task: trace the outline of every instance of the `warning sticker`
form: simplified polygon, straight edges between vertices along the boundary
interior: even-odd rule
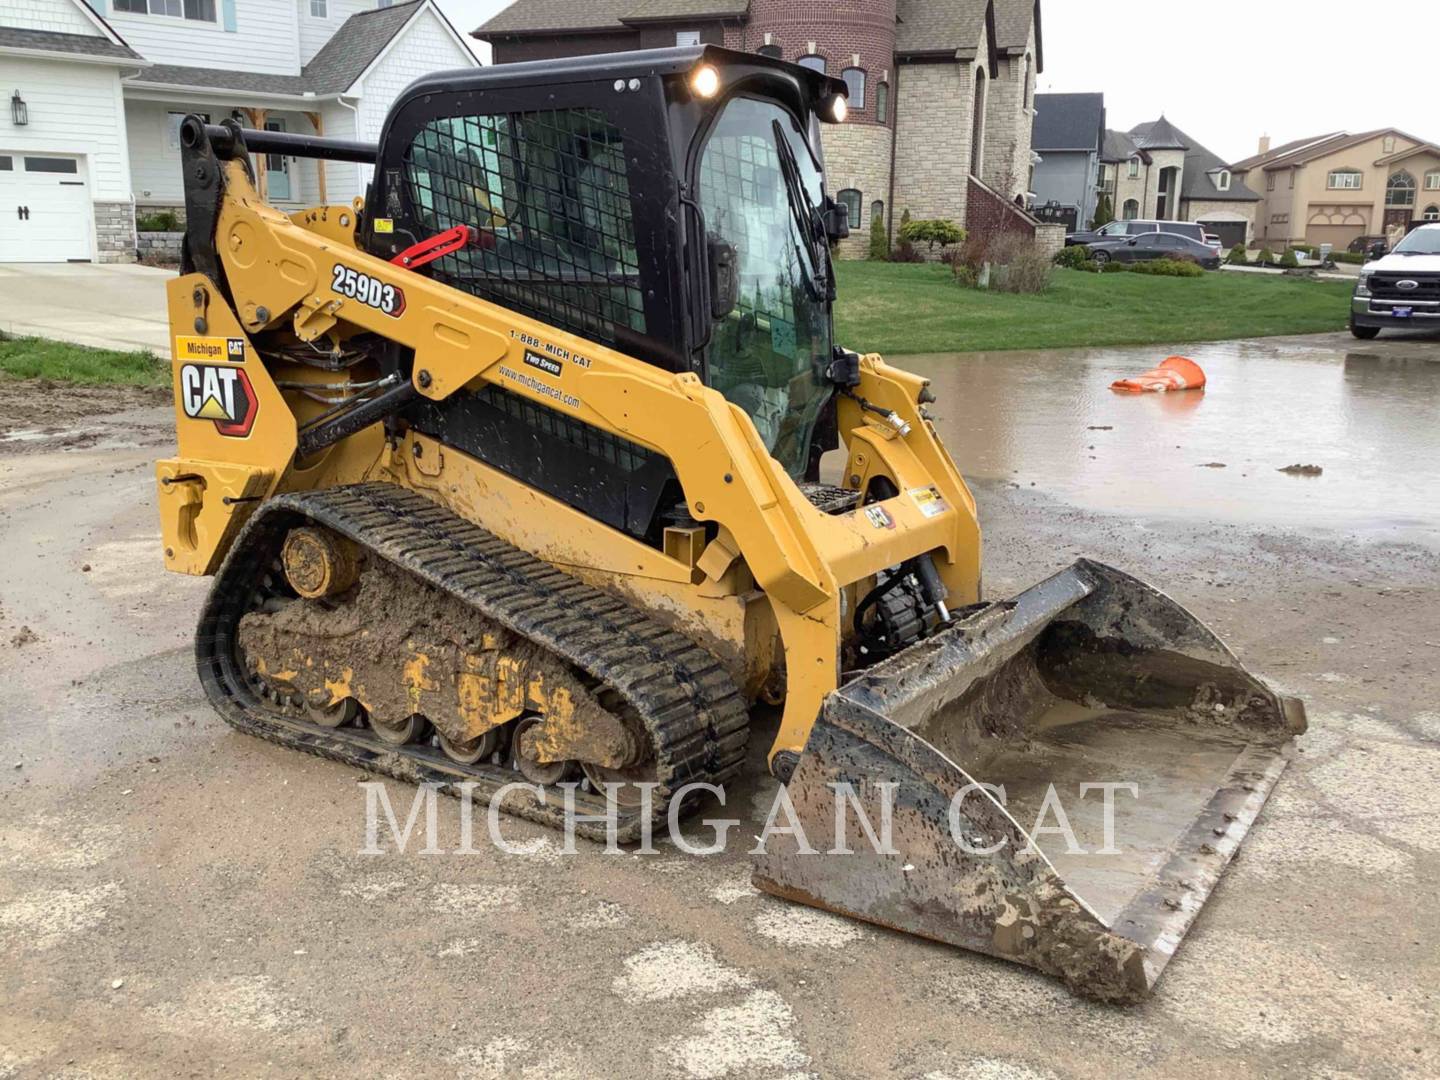
[[[949,509],[948,505],[934,486],[929,487],[909,489],[909,495],[923,515],[928,518],[936,517]]]
[[[393,219],[387,218],[375,218],[373,224],[373,231],[378,234],[388,234],[393,233],[394,229],[393,224]]]
[[[184,361],[219,361],[244,362],[246,357],[246,346],[244,338],[207,337],[201,336],[176,336],[175,341],[175,354],[178,359]]]

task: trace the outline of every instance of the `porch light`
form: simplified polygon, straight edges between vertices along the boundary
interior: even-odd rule
[[[15,126],[24,126],[28,124],[28,107],[17,88],[11,100],[11,107],[12,119]]]

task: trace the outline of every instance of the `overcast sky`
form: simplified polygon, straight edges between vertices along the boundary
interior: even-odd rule
[[[1041,91],[1105,93],[1108,125],[1123,131],[1161,114],[1226,160],[1237,160],[1255,152],[1259,135],[1269,133],[1275,144],[1338,130],[1361,131],[1391,125],[1424,139],[1440,140],[1440,97],[1431,81],[1440,67],[1439,0],[1393,0],[1377,5],[1345,0],[1042,0],[1046,66],[1039,83]],[[462,33],[468,33],[506,5],[508,0],[437,0]]]

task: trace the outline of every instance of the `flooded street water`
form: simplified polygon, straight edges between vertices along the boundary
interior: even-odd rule
[[[1383,533],[1385,538],[1440,541],[1440,339],[1355,342],[1337,335],[1318,339],[1278,339],[1200,344],[1180,350],[1151,347],[899,357],[895,363],[930,378],[939,401],[931,408],[941,434],[964,474],[974,480],[1008,480],[1088,509],[1196,520]],[[1142,373],[1175,351],[1197,361],[1209,377],[1205,390],[1162,394],[1120,394],[1108,388],[1117,377]],[[1280,471],[1294,465],[1320,466],[1321,475],[1295,475]]]

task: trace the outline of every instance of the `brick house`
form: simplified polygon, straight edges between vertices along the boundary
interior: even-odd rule
[[[1359,133],[1338,132],[1292,141],[1271,149],[1269,137],[1261,138],[1258,154],[1230,165],[1233,172],[1263,194],[1259,233],[1270,246],[1278,248],[1291,243],[1331,243],[1341,250],[1361,236],[1387,236],[1392,243],[1418,224],[1440,220],[1440,147],[1392,127]]]
[[[1035,78],[1043,65],[1039,0],[835,0],[823,4],[790,0],[517,0],[473,33],[492,45],[496,63],[707,42],[787,59],[845,79],[850,89],[850,119],[823,132],[831,188],[851,209],[852,236],[840,246],[842,257],[864,257],[871,223],[878,215],[891,235],[905,209],[915,218],[949,218],[974,230],[1001,228],[1034,233],[1035,220],[1014,204],[1028,190]]]
[[[1204,225],[1207,231],[1219,236],[1226,247],[1255,240],[1262,199],[1222,159],[1161,116],[1158,120],[1137,125],[1126,132],[1106,131],[1101,157],[1100,187],[1110,197],[1114,216],[1121,219],[1150,219],[1194,221]]]

